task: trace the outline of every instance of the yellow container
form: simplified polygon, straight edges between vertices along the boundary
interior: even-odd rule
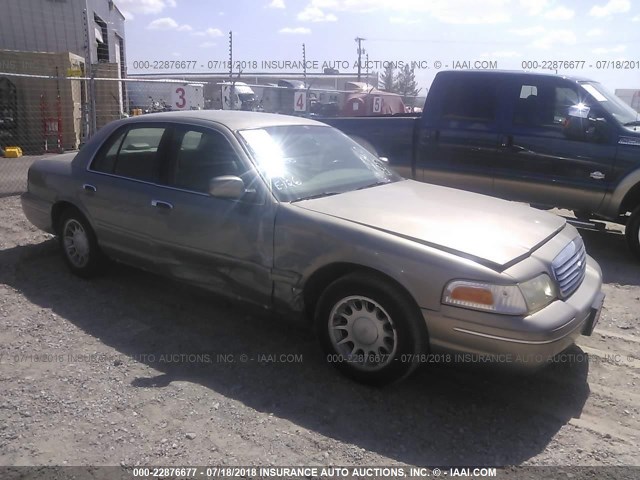
[[[24,154],[23,153],[20,147],[9,147],[5,148],[5,157],[8,158],[16,158],[20,157]]]

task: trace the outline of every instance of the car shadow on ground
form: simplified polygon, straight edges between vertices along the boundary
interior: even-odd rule
[[[439,365],[425,366],[405,382],[382,389],[373,389],[348,381],[327,365],[308,327],[251,311],[201,291],[123,266],[113,265],[104,276],[87,282],[69,274],[58,255],[53,239],[39,244],[0,250],[0,281],[13,287],[34,304],[51,311],[122,354],[147,364],[162,373],[150,378],[135,378],[130,384],[136,388],[162,388],[174,381],[192,381],[260,412],[267,412],[314,432],[402,462],[425,465],[517,465],[543,452],[556,433],[572,418],[580,416],[588,395],[588,360],[557,363],[534,375],[516,376],[483,369],[461,369]],[[163,363],[156,360],[163,354],[210,355],[212,361]],[[296,361],[260,361],[258,355],[279,359],[282,354],[299,356]],[[236,360],[232,363],[217,360],[219,355]],[[69,347],[82,351],[81,344]],[[572,347],[574,353],[582,353],[578,347]],[[247,362],[238,361],[246,354]]]
[[[601,266],[603,273],[603,279],[604,283],[614,283],[622,285],[629,285],[640,286],[640,260],[633,255],[629,248],[624,234],[619,231],[611,230],[602,231],[584,230],[579,231],[584,240],[587,251]]]

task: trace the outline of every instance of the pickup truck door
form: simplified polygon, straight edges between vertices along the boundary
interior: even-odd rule
[[[427,98],[435,100],[426,106],[417,136],[416,151],[415,178],[422,181],[492,195],[493,191],[493,174],[495,158],[498,152],[498,144],[501,124],[499,86],[495,79],[481,76],[467,76],[463,78],[453,78],[445,85],[441,86],[440,95]]]
[[[238,145],[234,147],[231,135],[209,128],[187,125],[174,127],[173,142],[169,155],[169,172],[167,186],[157,193],[157,200],[164,204],[164,229],[161,235],[160,247],[170,275],[218,292],[265,306],[270,305],[272,292],[271,271],[273,264],[273,239],[276,205],[264,184],[254,172],[249,161],[242,153]],[[208,194],[209,179],[224,175],[230,175],[242,177],[249,192],[241,199],[215,198]]]
[[[599,106],[589,107],[596,103],[575,83],[564,79],[528,76],[519,78],[507,89],[511,101],[509,120],[500,141],[501,153],[497,158],[494,189],[497,196],[543,206],[566,208],[588,213],[596,212],[610,186],[616,150],[612,126]]]

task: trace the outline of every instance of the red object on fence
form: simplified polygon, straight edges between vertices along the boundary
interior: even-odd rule
[[[47,100],[45,94],[42,94],[40,103],[43,126],[44,149],[44,153],[63,153],[64,149],[62,145],[62,140],[63,130],[61,108],[61,100],[58,94],[56,98],[56,116],[54,117],[49,116]],[[50,148],[49,143],[50,139],[55,140],[55,148]]]

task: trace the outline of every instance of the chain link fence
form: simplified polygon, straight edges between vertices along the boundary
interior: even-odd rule
[[[86,76],[82,62],[72,54],[43,54],[51,64],[48,70],[58,74],[44,75],[0,72],[0,188],[0,196],[17,194],[25,191],[28,167],[38,158],[76,151],[101,128],[110,122],[126,117],[166,111],[231,109],[268,112],[317,118],[340,116],[363,116],[414,113],[413,105],[422,105],[422,99],[408,98],[378,90],[367,84],[354,82],[346,89],[314,88],[312,83],[299,80],[281,80],[276,83],[260,83],[223,79],[210,79],[206,81],[155,79],[120,79],[115,64],[94,64],[91,77]]]

